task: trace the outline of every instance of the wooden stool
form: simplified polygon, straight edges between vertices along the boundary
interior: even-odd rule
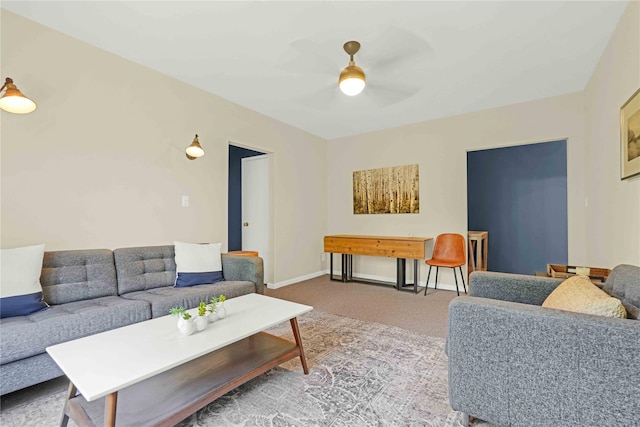
[[[488,241],[488,231],[468,231],[468,276],[474,271],[487,271]]]
[[[259,255],[260,254],[256,251],[246,251],[243,250],[239,251],[232,251],[227,253],[231,255],[241,256],[254,257],[258,257]]]

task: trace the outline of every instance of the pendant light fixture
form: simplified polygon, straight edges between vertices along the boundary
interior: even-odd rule
[[[194,139],[192,143],[186,149],[186,156],[189,160],[193,160],[200,157],[204,156],[205,153],[199,142],[198,135],[196,134]]]
[[[343,93],[349,96],[355,96],[362,92],[366,83],[365,75],[362,69],[354,64],[354,55],[359,51],[361,44],[356,41],[349,41],[344,44],[343,48],[350,57],[349,65],[341,71],[339,79],[339,87]]]
[[[0,88],[0,92],[5,91],[0,100],[0,108],[8,112],[18,114],[24,114],[29,113],[35,110],[36,106],[35,102],[23,95],[13,82],[12,78],[6,78],[4,85]]]

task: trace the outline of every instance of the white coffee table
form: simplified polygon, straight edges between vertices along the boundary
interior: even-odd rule
[[[309,374],[296,317],[312,310],[312,307],[257,294],[250,294],[225,301],[228,316],[209,325],[204,331],[187,336],[180,333],[176,325],[177,319],[172,316],[165,316],[49,347],[46,350],[70,380],[68,396],[60,424],[65,427],[70,417],[77,425],[133,426],[172,426],[219,397],[251,379],[295,357],[300,357],[304,373]],[[295,343],[269,334],[263,330],[288,320],[291,322]],[[193,316],[195,309],[189,311]]]

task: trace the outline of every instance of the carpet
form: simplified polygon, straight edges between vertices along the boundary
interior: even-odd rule
[[[310,369],[310,375],[303,374],[299,359],[292,360],[260,376],[225,395],[178,424],[178,427],[218,426],[460,426],[461,414],[452,410],[447,397],[447,364],[443,339],[421,335],[398,328],[376,323],[362,321],[314,310],[298,319],[305,351]],[[61,390],[0,412],[0,424],[4,427],[57,426],[66,391]],[[268,331],[293,340],[290,326],[287,322]]]

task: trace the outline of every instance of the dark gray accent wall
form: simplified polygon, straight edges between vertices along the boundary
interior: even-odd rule
[[[228,205],[228,251],[242,250],[242,163],[241,158],[250,157],[266,154],[264,153],[231,145],[230,144],[229,149]]]
[[[488,270],[493,271],[527,274],[533,274],[538,271],[545,271],[547,263],[568,264],[567,171],[566,140],[470,152],[467,153],[467,175],[468,229],[474,231],[488,231]]]

